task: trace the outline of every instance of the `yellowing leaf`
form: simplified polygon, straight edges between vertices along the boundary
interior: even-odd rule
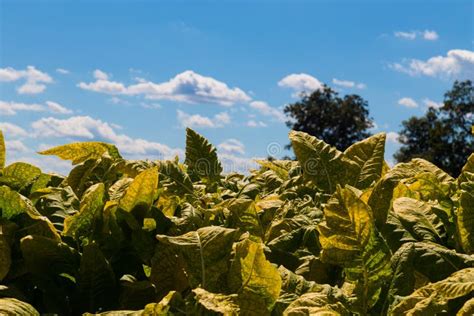
[[[364,313],[377,302],[382,285],[386,282],[390,275],[390,257],[388,249],[384,242],[378,236],[370,207],[366,204],[356,195],[354,190],[347,188],[343,189],[339,188],[324,208],[325,222],[317,226],[320,233],[320,242],[323,249],[321,253],[321,259],[325,262],[339,265],[345,268],[346,280],[356,285],[354,292],[359,302],[360,312]]]
[[[358,173],[356,180],[353,184],[356,188],[365,189],[371,186],[375,182],[379,180],[382,175],[384,164],[384,158],[386,134],[384,133],[380,133],[354,144],[345,150],[344,154],[359,166]]]
[[[278,269],[268,261],[266,259],[263,250],[263,244],[258,242],[251,241],[249,238],[235,244],[234,249],[235,255],[229,273],[229,284],[231,292],[239,294],[239,305],[241,310],[261,311],[261,315],[269,314],[278,298],[280,294],[282,281]]]
[[[146,170],[137,175],[133,181],[128,187],[119,202],[119,208],[120,208],[128,212],[132,211],[136,207],[148,209],[153,203],[156,197],[158,188],[158,171],[157,166]]]
[[[323,141],[303,132],[291,131],[289,135],[295,154],[303,170],[305,177],[321,189],[327,193],[335,192],[337,184],[342,185],[349,183],[353,183],[357,177],[357,173],[360,168],[355,162],[345,157],[343,153],[327,144]]]
[[[237,295],[233,294],[229,295],[214,293],[209,292],[201,288],[192,289],[196,300],[198,304],[205,308],[206,310],[224,315],[240,315],[240,309],[237,300],[238,300]]]
[[[92,232],[94,223],[101,214],[104,204],[105,187],[103,183],[99,183],[90,187],[85,193],[80,204],[79,212],[71,216],[67,217],[64,223],[64,228],[63,235],[70,236],[76,238],[85,236],[86,237]]]
[[[98,159],[102,157],[106,153],[112,158],[121,158],[117,148],[114,145],[101,142],[78,142],[59,146],[43,151],[39,152],[39,154],[46,155],[54,155],[64,160],[71,160],[73,165],[81,163],[89,159]]]
[[[33,306],[28,303],[19,300],[14,298],[0,298],[0,315],[32,316],[40,316],[40,314]]]
[[[0,178],[0,182],[7,185],[16,190],[20,190],[28,186],[42,174],[41,170],[39,168],[27,163],[20,162],[16,162],[8,166],[3,169],[3,174]]]
[[[201,178],[205,178],[211,181],[215,181],[219,179],[222,171],[222,167],[217,156],[216,148],[209,143],[208,140],[190,128],[186,128],[186,154],[185,163],[188,167],[190,174]]]

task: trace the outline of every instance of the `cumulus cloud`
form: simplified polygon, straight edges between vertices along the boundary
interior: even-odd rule
[[[364,89],[366,88],[366,84],[362,83],[357,83],[353,81],[344,80],[340,80],[335,78],[334,77],[332,81],[334,85],[340,86],[346,88],[351,88]]]
[[[163,144],[146,140],[139,138],[132,138],[124,134],[117,133],[112,125],[106,122],[87,116],[74,116],[67,119],[59,119],[51,117],[42,118],[32,123],[33,136],[38,137],[66,137],[93,140],[91,139],[101,140],[115,144],[122,153],[138,156],[149,155],[157,155],[162,159],[170,159],[177,155],[182,155],[182,149],[175,149]]]
[[[33,103],[34,104],[29,104],[17,102],[10,101],[10,102],[0,100],[0,114],[9,116],[16,115],[19,111],[42,112],[48,112],[59,114],[71,114],[72,110],[68,109],[61,105],[55,102],[51,101],[46,101],[45,105]]]
[[[409,108],[414,108],[418,107],[418,105],[416,101],[411,98],[407,97],[405,97],[398,100],[398,104]]]
[[[249,120],[246,124],[246,126],[251,127],[267,127],[267,124],[261,121],[251,120]]]
[[[310,75],[303,73],[298,74],[291,74],[285,77],[278,82],[278,85],[281,87],[289,88],[294,90],[293,97],[298,97],[300,93],[309,93],[319,89],[322,89],[323,85],[318,79]]]
[[[221,153],[217,155],[222,164],[223,168],[223,173],[227,174],[229,173],[236,172],[246,174],[248,174],[250,169],[256,169],[260,167],[255,161],[260,159],[266,159],[261,157],[256,157],[250,158],[238,156],[226,153]]]
[[[35,94],[43,92],[46,88],[46,84],[52,83],[53,80],[48,74],[37,69],[33,66],[27,66],[27,68],[23,70],[18,70],[11,67],[4,68],[0,68],[0,81],[7,82],[13,82],[21,80],[26,81],[16,89],[19,94]]]
[[[20,153],[28,152],[28,149],[22,141],[18,140],[9,140],[5,141],[6,150],[8,154],[13,153],[11,154]]]
[[[236,139],[231,138],[226,140],[218,145],[217,147],[222,153],[233,154],[239,154],[243,155],[245,152],[245,147],[243,143]]]
[[[387,132],[386,135],[387,142],[393,143],[395,144],[399,144],[398,137],[399,139],[399,134],[395,132]]]
[[[28,136],[28,133],[21,127],[12,123],[6,122],[0,122],[0,131],[2,131],[3,132],[5,136],[12,137],[24,137]]]
[[[229,124],[231,119],[228,113],[223,112],[216,114],[213,118],[200,115],[201,114],[189,114],[181,110],[177,110],[177,118],[179,123],[181,127],[200,128],[219,128]]]
[[[80,82],[77,86],[83,89],[97,92],[115,95],[142,95],[149,99],[159,99],[177,101],[181,101],[191,103],[214,103],[225,106],[230,106],[236,103],[249,102],[251,99],[244,91],[237,87],[231,88],[225,83],[217,80],[211,77],[206,77],[189,70],[181,73],[172,78],[168,81],[160,83],[156,83],[140,79],[136,84],[132,84],[127,86],[120,82],[110,80],[108,75],[104,72],[100,70],[94,70],[94,76],[96,81],[90,83]]]
[[[280,110],[272,107],[265,102],[261,101],[254,101],[249,104],[251,108],[259,112],[263,115],[270,117],[277,121],[281,122],[285,122],[286,121],[286,117],[284,113]]]
[[[432,57],[425,61],[416,59],[412,59],[404,62],[391,64],[390,67],[395,70],[401,72],[406,73],[412,76],[422,75],[426,76],[443,78],[458,79],[470,79],[474,78],[474,51],[457,49],[448,51],[447,56],[438,56]]]
[[[426,98],[422,100],[426,107],[429,107],[437,109],[443,106],[443,102],[438,102],[431,100],[427,98]]]
[[[413,30],[415,31],[397,31],[393,33],[395,37],[407,40],[414,40],[418,38],[430,41],[434,41],[438,39],[440,37],[439,36],[436,31],[432,30],[426,30],[422,31],[418,30]]]

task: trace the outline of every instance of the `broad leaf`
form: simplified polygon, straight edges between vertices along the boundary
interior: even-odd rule
[[[281,286],[281,279],[280,274],[275,266],[270,263],[265,257],[262,243],[252,241],[248,238],[235,244],[234,249],[235,254],[232,263],[228,276],[230,291],[239,295],[239,305],[242,311],[260,311],[262,315],[269,314],[278,298],[280,294]]]
[[[325,221],[318,226],[320,234],[320,241],[322,248],[321,257],[323,261],[339,265],[345,268],[347,282],[355,283],[355,294],[362,313],[366,313],[377,301],[382,287],[391,274],[389,251],[383,240],[380,239],[376,230],[371,210],[355,193],[351,188],[340,189],[339,187],[324,209]]]
[[[158,169],[155,167],[146,170],[137,175],[133,181],[128,187],[119,202],[119,208],[129,212],[136,208],[144,209],[146,210],[150,208],[153,202],[156,198],[158,187]]]
[[[159,242],[173,246],[177,255],[181,258],[190,284],[193,288],[199,286],[212,292],[221,292],[225,287],[225,279],[227,274],[229,261],[233,242],[238,236],[237,230],[214,226],[201,228],[196,231],[192,231],[180,236],[175,237],[163,235],[156,235]]]
[[[320,316],[338,316],[351,315],[350,311],[337,299],[342,295],[336,290],[330,288],[328,289],[323,289],[319,291],[311,292],[302,295],[290,304],[284,312],[283,315],[288,316],[311,315]]]
[[[30,164],[21,162],[16,162],[8,166],[3,169],[3,174],[0,178],[0,183],[5,184],[14,189],[19,191],[24,189],[34,182],[42,173],[40,169]]]
[[[186,155],[185,163],[188,167],[188,171],[194,176],[207,179],[211,181],[215,181],[219,179],[222,171],[222,167],[218,159],[216,148],[209,143],[208,140],[190,128],[186,128]]]
[[[323,141],[303,132],[292,131],[289,136],[296,156],[303,170],[305,177],[313,182],[320,189],[327,193],[331,193],[335,191],[338,184],[343,185],[347,183],[352,183],[357,176],[357,173],[360,168],[355,162],[345,157],[343,153],[327,144]]]
[[[104,154],[108,154],[112,158],[120,158],[120,155],[117,149],[114,145],[101,142],[81,142],[77,143],[73,143],[65,145],[58,146],[44,151],[39,152],[39,154],[44,155],[54,155],[64,160],[71,160],[73,165],[78,164],[90,159],[97,159],[101,158]]]
[[[63,233],[64,235],[73,237],[77,239],[90,236],[94,228],[94,225],[101,216],[101,213],[104,206],[104,201],[105,187],[103,183],[99,183],[90,187],[85,193],[80,204],[79,212],[69,217],[65,220]]]
[[[201,288],[192,289],[196,302],[205,310],[203,311],[212,312],[223,315],[240,315],[242,311],[240,309],[238,302],[238,297],[236,294],[226,295],[217,293],[213,293],[209,292]],[[244,313],[247,315],[252,315],[249,313]]]
[[[375,182],[379,180],[382,175],[382,172],[384,164],[384,158],[386,134],[384,133],[380,133],[354,144],[345,150],[344,154],[358,165],[358,175],[353,185],[360,189],[365,189],[371,186]]]
[[[6,237],[2,231],[2,226],[0,226],[0,282],[3,280],[8,273],[9,272],[12,261],[11,254],[11,250],[10,246]]]
[[[447,278],[438,282],[429,284],[420,288],[408,296],[401,299],[390,309],[390,315],[434,315],[443,312],[452,313],[455,311],[449,310],[448,303],[453,300],[463,297],[470,297],[474,292],[474,268],[468,268],[456,272]]]
[[[40,316],[40,314],[33,306],[28,303],[19,300],[14,298],[0,298],[0,315],[32,316]]]

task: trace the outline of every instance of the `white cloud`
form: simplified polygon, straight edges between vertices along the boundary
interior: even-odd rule
[[[7,122],[0,122],[0,129],[4,134],[5,136],[12,137],[24,137],[28,136],[28,133],[21,127],[17,125]]]
[[[386,135],[387,142],[393,143],[395,144],[399,144],[398,138],[399,136],[399,134],[395,132],[387,132]]]
[[[285,122],[287,118],[283,112],[277,109],[272,107],[265,102],[261,101],[254,101],[249,104],[251,108],[255,109],[263,115],[271,117],[277,121],[281,122]]]
[[[414,108],[418,107],[418,105],[416,101],[411,98],[405,97],[398,100],[398,104],[409,108]]]
[[[17,153],[21,153],[28,152],[28,148],[26,147],[22,141],[18,140],[7,140],[5,142],[7,154],[13,153],[13,154]]]
[[[474,78],[474,51],[455,49],[448,51],[447,56],[435,56],[425,61],[416,59],[412,59],[403,63],[399,63],[391,64],[390,67],[395,70],[408,74],[412,76],[421,75],[433,77],[459,79],[470,79]]]
[[[17,114],[17,112],[21,111],[40,112],[44,112],[48,111],[52,113],[61,114],[70,114],[74,112],[55,102],[51,101],[46,101],[45,105],[33,103],[34,104],[29,104],[10,101],[10,102],[0,100],[0,114],[12,116]]]
[[[238,88],[231,88],[226,84],[211,77],[206,77],[189,70],[181,73],[170,79],[169,81],[161,83],[156,83],[142,79],[138,83],[127,86],[122,83],[109,80],[109,76],[100,70],[95,70],[94,75],[97,81],[89,83],[80,82],[77,86],[83,89],[103,93],[117,95],[142,95],[149,99],[160,99],[193,103],[214,103],[226,106],[230,106],[236,103],[249,102],[251,99],[245,92]]]
[[[267,126],[264,122],[260,121],[250,120],[246,123],[246,126],[251,127],[267,127]]]
[[[170,159],[177,155],[182,155],[182,149],[175,149],[163,144],[146,140],[139,138],[132,138],[124,134],[118,134],[110,124],[106,122],[86,116],[74,116],[67,119],[58,119],[51,117],[43,118],[32,123],[33,132],[33,136],[38,137],[65,137],[101,140],[115,144],[122,153],[138,156],[149,155],[158,155],[160,159]]]
[[[0,114],[5,115],[16,115],[18,111],[25,111],[40,112],[45,110],[43,105],[37,104],[28,104],[15,102],[11,102],[1,101],[0,99]]]
[[[0,81],[7,82],[12,82],[24,79],[25,83],[16,89],[19,94],[35,94],[43,92],[46,88],[46,84],[54,82],[48,74],[37,69],[33,66],[27,66],[26,70],[17,70],[13,68],[9,67],[5,68],[0,68]]]
[[[422,102],[426,105],[424,106],[435,108],[435,109],[439,108],[443,106],[443,102],[438,102],[431,100],[427,98],[426,98],[422,100],[424,101]]]
[[[63,106],[58,103],[51,101],[46,101],[46,104],[49,110],[54,113],[63,114],[72,114],[73,112],[73,111]]]
[[[426,41],[427,40],[433,41],[438,39],[439,37],[439,36],[436,31],[432,30],[425,30],[423,33],[423,37]]]
[[[177,110],[177,118],[179,123],[181,127],[200,128],[219,128],[230,123],[230,117],[227,112],[222,112],[217,114],[212,118],[200,115],[201,114],[189,114],[181,110]]]
[[[245,147],[243,143],[236,139],[231,138],[233,139],[228,139],[223,142],[216,147],[223,153],[232,154],[234,153],[239,154],[245,154]]]
[[[398,38],[401,38],[407,40],[415,40],[418,36],[423,39],[426,40],[433,41],[438,40],[439,36],[436,31],[432,30],[425,30],[423,31],[417,30],[413,31],[410,31],[406,32],[402,31],[398,31],[394,32],[394,36]]]
[[[340,80],[335,78],[332,79],[333,84],[346,88],[351,88],[364,89],[366,88],[366,84],[362,83],[357,83],[353,81],[344,80]]]
[[[394,33],[395,37],[401,38],[403,39],[412,40],[416,39],[417,33],[416,31],[405,32],[401,31],[397,31],[395,32]]]
[[[57,68],[56,71],[57,72],[61,74],[69,74],[70,72],[69,70],[62,68]]]
[[[248,174],[250,169],[256,169],[260,166],[254,161],[261,159],[266,159],[261,157],[256,157],[250,158],[237,156],[230,154],[224,153],[220,153],[222,154],[218,154],[219,160],[221,161],[223,168],[223,173],[227,174],[229,173],[236,172],[246,174]]]
[[[323,85],[318,79],[308,74],[301,73],[299,74],[291,74],[285,77],[278,82],[279,86],[293,89],[296,93],[293,93],[293,97],[298,97],[300,93],[310,93],[318,89],[322,89]]]

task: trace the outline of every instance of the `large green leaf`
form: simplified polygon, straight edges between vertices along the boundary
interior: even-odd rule
[[[344,154],[358,165],[358,175],[353,185],[360,189],[365,189],[371,186],[375,182],[379,180],[382,175],[382,172],[384,164],[384,158],[386,134],[384,133],[380,133],[354,144],[345,150]]]
[[[318,226],[320,234],[320,241],[322,248],[321,257],[323,261],[339,265],[345,268],[346,279],[355,285],[354,295],[355,294],[362,313],[366,313],[378,300],[381,288],[391,275],[389,251],[383,240],[379,237],[375,227],[371,209],[356,194],[352,188],[338,188],[324,209],[325,221]]]
[[[4,137],[3,133],[0,129],[0,169],[1,171],[4,167],[6,162],[6,149]]]
[[[432,211],[432,207],[427,203],[410,198],[403,197],[396,199],[393,203],[393,211],[392,215],[396,217],[403,228],[404,231],[410,234],[415,241],[429,241],[441,243],[444,238],[444,229],[443,224],[439,217]]]
[[[171,161],[164,161],[160,163],[159,168],[160,176],[160,184],[167,189],[170,194],[174,195],[178,195],[193,194],[194,189],[192,181],[188,175],[181,167],[178,163]]]
[[[78,275],[79,305],[82,311],[95,312],[103,310],[109,310],[113,308],[117,305],[118,297],[118,291],[114,274],[109,263],[104,256],[98,245],[93,243],[85,246],[82,256]]]
[[[281,279],[280,274],[276,267],[266,260],[263,250],[263,244],[249,239],[245,239],[234,245],[234,253],[235,253],[229,273],[228,280],[231,293],[237,293],[239,297],[239,305],[243,313],[257,315],[258,310],[261,316],[270,313],[280,294],[281,286]]]
[[[27,213],[36,216],[41,216],[34,207],[29,199],[20,194],[6,186],[0,186],[0,209],[2,212],[2,218],[11,219],[18,215],[23,213]]]
[[[388,300],[391,301],[397,296],[405,296],[410,294],[418,287],[425,285],[421,282],[437,282],[447,277],[453,273],[459,270],[470,267],[474,267],[474,256],[470,256],[458,253],[453,250],[444,247],[430,242],[405,243],[391,258],[391,262],[393,273],[390,287]]]
[[[20,162],[16,162],[8,166],[3,169],[3,174],[0,178],[0,183],[5,184],[18,191],[24,189],[31,184],[42,174],[41,170],[39,168],[27,163]]]
[[[337,185],[343,185],[347,183],[353,183],[357,177],[360,167],[353,161],[345,157],[343,153],[327,144],[323,141],[303,132],[291,131],[289,135],[295,154],[303,170],[305,177],[326,193],[331,193],[335,191]]]
[[[0,298],[0,314],[8,316],[40,316],[40,314],[33,306],[28,303],[19,300],[14,298]]]
[[[228,269],[228,263],[230,259],[232,244],[239,234],[237,230],[214,226],[209,226],[192,231],[180,236],[176,236],[156,235],[159,242],[173,246],[177,255],[182,259],[188,278],[190,284],[193,288],[199,286],[211,292],[221,292],[225,287],[225,280]]]
[[[90,187],[85,193],[80,204],[79,212],[67,218],[64,223],[64,228],[63,235],[70,236],[79,239],[82,237],[88,237],[94,231],[94,226],[101,217],[104,204],[105,187],[103,183],[99,183]]]
[[[43,151],[39,152],[39,154],[44,155],[54,155],[64,160],[71,160],[73,165],[78,164],[90,159],[97,159],[101,158],[104,154],[108,154],[112,158],[121,158],[117,148],[114,145],[101,142],[78,142],[59,146]]]
[[[434,315],[438,313],[444,312],[452,315],[454,311],[449,309],[448,303],[453,300],[464,297],[470,298],[474,293],[474,268],[467,268],[454,273],[446,279],[426,285],[418,289],[410,295],[401,299],[394,304],[390,311],[390,315]]]
[[[207,179],[211,181],[218,180],[222,171],[222,167],[218,159],[216,148],[209,143],[208,140],[190,128],[186,128],[186,145],[185,162],[191,175]]]
[[[158,169],[155,167],[146,170],[137,175],[133,181],[128,187],[119,202],[119,208],[129,212],[136,208],[144,209],[146,210],[150,208],[157,196],[158,184]]]

